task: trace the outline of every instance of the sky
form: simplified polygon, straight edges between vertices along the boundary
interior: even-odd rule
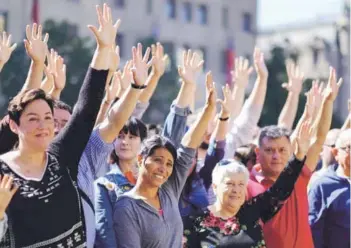
[[[293,24],[293,23],[306,21],[324,16],[335,15],[342,12],[343,0],[258,0],[258,28],[263,29],[276,26],[276,25]]]

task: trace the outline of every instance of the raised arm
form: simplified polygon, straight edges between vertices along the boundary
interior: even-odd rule
[[[28,55],[31,59],[31,63],[30,68],[28,72],[27,78],[23,87],[22,88],[22,92],[30,89],[40,88],[41,83],[42,81],[43,73],[45,65],[45,59],[48,52],[47,42],[49,37],[46,33],[43,40],[42,33],[42,26],[34,23],[31,28],[29,24],[26,27],[26,39],[24,41],[25,48]]]
[[[255,48],[254,55],[254,66],[257,74],[257,78],[253,89],[249,97],[245,102],[242,110],[239,115],[235,120],[226,138],[226,145],[225,158],[233,158],[236,148],[240,146],[248,143],[253,137],[255,133],[255,129],[260,118],[266,94],[267,86],[268,71],[264,60],[264,56],[257,47]]]
[[[67,165],[70,171],[74,181],[77,177],[78,169],[78,163],[91,134],[103,96],[109,65],[108,54],[114,41],[119,24],[119,20],[113,25],[111,17],[111,10],[105,3],[102,11],[98,5],[97,10],[100,27],[98,29],[92,26],[88,26],[93,32],[97,41],[97,45],[92,62],[80,91],[77,103],[75,107],[71,118],[69,122],[66,126],[54,140],[50,146],[49,151],[55,154],[59,158],[62,165]]]
[[[132,83],[125,93],[111,108],[107,116],[103,122],[98,126],[100,133],[101,137],[104,141],[109,143],[113,141],[119,133],[122,128],[134,110],[143,88],[147,87],[146,82],[148,75],[148,70],[151,65],[152,61],[148,61],[150,53],[150,48],[147,49],[143,58],[142,53],[142,45],[139,43],[136,49],[134,46],[132,50],[133,56],[133,66],[131,72],[129,72],[133,74],[133,79],[134,83]]]
[[[317,165],[322,147],[325,141],[328,132],[330,128],[331,124],[333,109],[333,104],[337,96],[340,87],[342,83],[342,79],[339,79],[338,84],[337,82],[336,73],[334,68],[330,68],[330,75],[328,83],[326,87],[323,92],[323,97],[322,106],[315,122],[313,128],[317,130],[316,133],[316,137],[313,141],[308,151],[306,160],[306,164],[311,171],[314,171]]]
[[[172,140],[173,144],[178,148],[185,133],[187,116],[191,113],[190,109],[191,105],[191,101],[194,97],[196,86],[196,81],[199,71],[204,63],[202,61],[198,62],[198,55],[189,51],[188,53],[184,52],[183,55],[183,67],[179,66],[179,75],[182,79],[182,85],[175,100],[174,101],[171,107],[171,109],[166,119],[162,134],[166,137]]]
[[[61,95],[61,93],[65,87],[66,83],[66,65],[64,64],[64,60],[61,56],[57,56],[56,58],[55,56],[54,67],[53,76],[54,82],[52,87],[49,92],[49,93],[54,99],[59,100]]]
[[[212,183],[212,172],[217,163],[224,157],[225,137],[227,133],[229,124],[230,108],[231,103],[229,100],[231,96],[231,92],[228,85],[224,86],[226,87],[222,87],[223,94],[224,96],[224,100],[218,100],[221,105],[221,110],[217,120],[216,126],[211,137],[209,147],[205,158],[204,165],[199,172],[200,176],[203,180],[206,190],[208,190]]]
[[[248,59],[244,59],[243,57],[238,57],[240,58],[235,58],[235,66],[234,71],[231,72],[233,80],[233,88],[231,97],[231,101],[230,112],[230,124],[232,125],[234,120],[235,120],[240,113],[241,112],[244,101],[245,95],[245,90],[248,84],[249,80],[249,78],[253,70],[253,67],[249,67],[249,63]]]
[[[114,101],[116,97],[119,86],[120,88],[120,83],[118,80],[118,75],[116,71],[119,65],[120,61],[120,55],[119,46],[117,46],[114,42],[113,48],[115,49],[111,49],[109,53],[109,58],[110,62],[109,71],[106,83],[105,90],[105,96],[101,104],[97,118],[95,124],[95,126],[99,125],[105,118],[109,109],[109,108]]]
[[[139,101],[143,103],[148,103],[154,92],[160,79],[164,73],[166,67],[168,56],[164,54],[163,46],[159,43],[158,42],[155,46],[154,43],[151,48],[153,60],[151,73],[150,73],[148,77],[147,82],[148,87],[142,91]]]
[[[11,40],[12,36],[10,33],[7,37],[7,33],[3,31],[2,38],[0,34],[0,72],[1,72],[4,66],[8,61],[13,51],[16,49],[17,45],[15,42],[11,47]]]
[[[289,130],[292,130],[293,125],[296,115],[298,106],[299,98],[300,93],[302,89],[303,79],[304,75],[296,64],[290,61],[286,61],[286,67],[288,78],[288,83],[283,83],[282,87],[288,90],[288,96],[283,108],[280,114],[278,121],[278,126],[286,128]]]
[[[195,151],[201,143],[209,122],[215,111],[216,107],[216,94],[214,84],[212,79],[212,75],[209,71],[206,76],[206,83],[207,101],[199,117],[186,133],[182,139],[180,148],[178,148],[178,153],[177,157],[172,174],[164,186],[171,189],[169,190],[177,196],[175,197],[179,198],[185,183],[190,168],[193,162],[195,155]]]
[[[301,127],[298,133],[297,140],[295,147],[294,155],[273,185],[269,189],[263,193],[249,200],[245,205],[248,209],[248,214],[253,213],[253,218],[260,219],[265,222],[271,219],[280,209],[283,203],[291,194],[294,189],[294,186],[304,165],[305,159],[306,154],[308,150],[311,137],[311,126],[310,122],[304,122]],[[255,217],[254,213],[259,214]]]

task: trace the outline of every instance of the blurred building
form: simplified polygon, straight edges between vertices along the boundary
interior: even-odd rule
[[[347,101],[350,97],[350,4],[341,2],[340,13],[332,16],[326,16],[303,23],[296,23],[289,25],[280,26],[267,30],[263,30],[259,32],[257,39],[258,46],[268,52],[275,45],[284,47],[289,54],[297,55],[299,64],[305,74],[306,78],[321,79],[327,81],[329,74],[329,65],[332,65],[337,71],[338,76],[343,77],[344,81],[334,105],[334,111],[342,121],[348,115],[347,105]]]
[[[256,22],[257,0],[131,0],[34,0],[0,0],[0,30],[4,29],[13,34],[14,40],[18,41],[23,39],[25,25],[36,18],[42,23],[49,18],[58,21],[67,20],[76,26],[68,32],[74,32],[82,36],[91,36],[90,31],[86,28],[86,24],[96,24],[95,4],[109,3],[112,8],[114,18],[119,18],[123,21],[118,34],[117,40],[120,47],[122,60],[128,59],[131,55],[131,47],[141,40],[152,36],[163,43],[167,52],[179,58],[182,50],[190,48],[199,51],[205,60],[205,71],[211,69],[217,82],[222,84],[227,80],[228,65],[232,66],[233,62],[228,55],[233,54],[251,57],[255,42],[256,34]],[[33,5],[36,1],[39,7],[33,10]]]

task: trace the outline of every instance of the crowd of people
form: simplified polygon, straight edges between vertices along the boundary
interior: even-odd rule
[[[37,24],[27,25],[24,45],[31,62],[27,78],[20,92],[9,101],[7,114],[2,118],[0,131],[0,247],[57,248],[71,247],[164,248],[232,247],[243,248],[343,248],[350,247],[350,151],[351,137],[350,114],[341,128],[330,130],[334,103],[342,83],[331,66],[327,84],[315,81],[307,94],[304,112],[294,130],[293,125],[304,80],[302,70],[292,62],[286,62],[288,81],[282,85],[289,93],[276,125],[257,127],[266,97],[268,74],[263,53],[255,47],[252,68],[246,58],[236,58],[233,70],[233,87],[226,85],[222,87],[223,99],[217,99],[216,87],[211,71],[207,72],[204,84],[206,88],[206,101],[201,109],[193,110],[198,77],[204,63],[198,54],[189,50],[184,52],[182,64],[177,67],[181,86],[162,127],[141,121],[161,77],[165,73],[167,57],[160,42],[143,50],[141,43],[132,48],[132,58],[119,70],[120,58],[116,35],[121,22],[113,20],[110,7],[106,4],[96,8],[99,27],[88,25],[96,40],[96,48],[74,108],[61,101],[60,96],[66,84],[66,67],[63,58],[52,48],[48,49],[49,34],[42,34],[42,26]],[[17,46],[11,42],[11,36],[4,32],[0,40],[0,72]],[[258,75],[249,97],[245,101],[245,90],[253,70]]]

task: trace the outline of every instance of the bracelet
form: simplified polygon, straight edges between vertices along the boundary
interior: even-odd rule
[[[146,85],[136,85],[138,84],[131,83],[131,87],[135,89],[144,89],[148,86]]]
[[[219,118],[220,121],[225,121],[229,120],[229,117],[224,117],[226,118]]]

